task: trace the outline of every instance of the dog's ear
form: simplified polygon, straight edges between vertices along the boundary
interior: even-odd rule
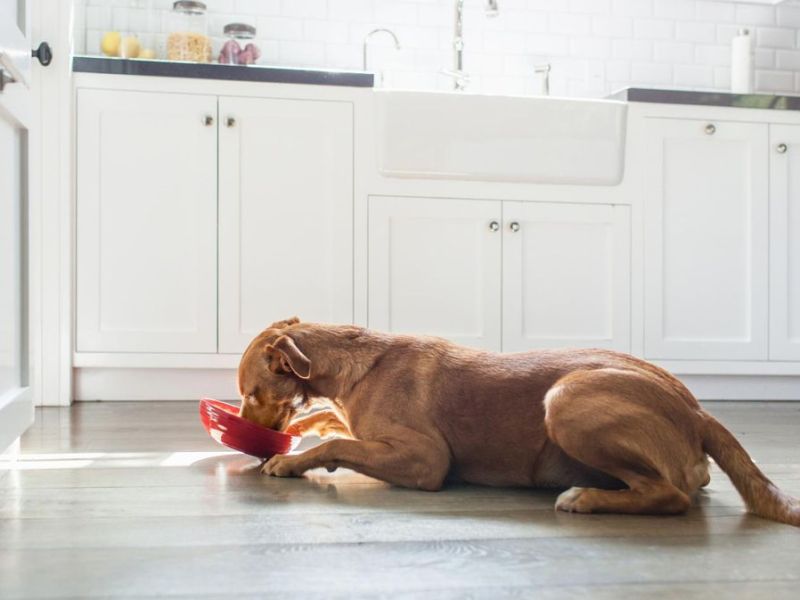
[[[269,326],[268,329],[283,329],[296,324],[301,323],[298,317],[294,316],[287,319],[281,320],[274,323]]]
[[[310,360],[299,349],[291,337],[284,335],[271,344],[266,345],[265,350],[265,355],[270,370],[275,373],[280,374],[294,374],[302,379],[310,379],[311,364]]]

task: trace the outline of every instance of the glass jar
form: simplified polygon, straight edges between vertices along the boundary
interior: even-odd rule
[[[167,56],[168,60],[199,62],[211,62],[211,40],[208,34],[208,27],[205,3],[192,0],[179,0],[174,2],[172,11],[169,15],[167,45]]]
[[[243,23],[230,23],[225,26],[223,30],[226,40],[221,50],[218,60],[220,64],[229,64],[240,65],[255,64],[260,56],[260,50],[255,44],[249,41],[254,39],[256,35],[256,30],[253,26]]]

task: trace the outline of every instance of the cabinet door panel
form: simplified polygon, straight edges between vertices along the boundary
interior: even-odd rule
[[[504,202],[503,289],[503,351],[518,351],[546,347],[602,347],[626,351],[630,349],[630,223],[628,207],[517,202]],[[511,229],[513,224],[519,225],[517,232]]]
[[[205,116],[216,118],[216,97],[178,94],[88,90],[79,90],[77,106],[77,350],[91,352],[215,352],[216,343],[216,125],[205,125]]]
[[[353,105],[346,102],[224,97],[220,99],[220,316],[220,353],[241,353],[252,338],[272,322],[295,315],[306,321],[351,323],[353,319]]]
[[[767,125],[717,121],[711,129],[708,122],[665,119],[650,119],[646,127],[649,152],[644,191],[645,219],[645,353],[649,358],[681,359],[767,359],[767,288],[768,154]]]
[[[501,223],[500,202],[420,198],[371,197],[369,205],[369,278],[368,319],[370,327],[391,332],[437,335],[462,344],[500,351],[500,289],[501,233],[490,229],[491,222]]]
[[[770,257],[771,280],[770,299],[770,358],[774,360],[800,360],[800,126],[774,125],[771,129],[771,138]]]

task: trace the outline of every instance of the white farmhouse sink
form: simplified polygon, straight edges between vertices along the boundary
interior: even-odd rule
[[[477,95],[460,93],[375,90],[378,165],[382,174],[395,177],[438,178],[539,183],[546,184],[614,185],[621,181],[623,174],[627,104],[619,101]]]

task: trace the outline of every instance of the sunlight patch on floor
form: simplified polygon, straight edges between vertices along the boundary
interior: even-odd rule
[[[18,471],[93,468],[126,468],[149,467],[186,467],[206,459],[232,455],[236,453],[223,451],[207,452],[188,451],[184,452],[109,452],[24,454],[0,460],[0,471]]]

